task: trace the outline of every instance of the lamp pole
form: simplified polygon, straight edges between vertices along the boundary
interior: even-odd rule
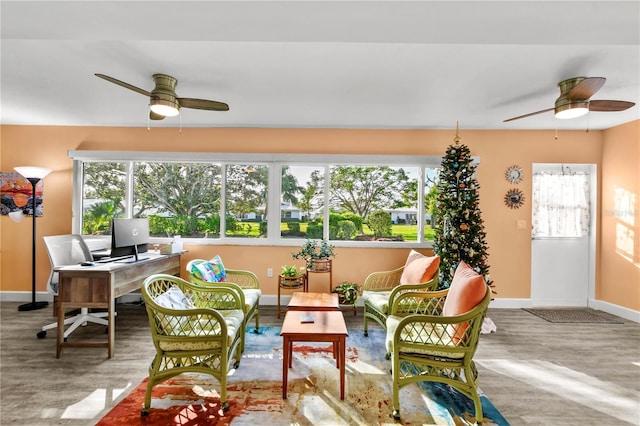
[[[49,169],[37,167],[15,167],[14,169],[23,176],[31,183],[32,189],[31,205],[32,207],[32,302],[17,306],[19,311],[28,311],[42,309],[48,305],[47,301],[36,302],[36,242],[37,238],[36,229],[36,184],[52,171]]]

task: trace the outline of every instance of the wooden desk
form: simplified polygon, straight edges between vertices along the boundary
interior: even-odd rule
[[[283,388],[282,395],[283,399],[287,399],[288,369],[292,367],[292,356],[293,342],[333,342],[333,353],[340,376],[340,399],[344,400],[346,339],[348,333],[342,312],[338,311],[288,311],[285,315],[281,330],[283,338]],[[301,316],[313,316],[314,323],[303,323],[299,320]]]
[[[56,358],[60,358],[62,347],[108,347],[108,359],[113,356],[115,337],[115,298],[139,289],[146,278],[151,275],[161,273],[176,275],[180,275],[180,254],[162,255],[151,253],[144,253],[139,256],[147,259],[132,263],[115,262],[85,266],[76,265],[63,267],[56,269],[59,273],[58,320]],[[70,309],[84,308],[106,308],[108,312],[108,336],[106,342],[64,342],[64,326],[65,310]]]

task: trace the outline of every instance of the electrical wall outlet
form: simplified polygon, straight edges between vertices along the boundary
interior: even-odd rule
[[[273,277],[273,270],[272,268],[268,268],[267,271],[267,277]]]

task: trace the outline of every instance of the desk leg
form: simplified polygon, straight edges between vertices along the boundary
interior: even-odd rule
[[[110,296],[109,300],[108,315],[108,359],[112,358],[114,352],[115,342],[115,326],[116,328],[115,319],[115,298]]]
[[[343,335],[339,340],[339,361],[338,361],[340,368],[340,399],[344,401],[345,379],[345,360],[346,339]]]
[[[56,348],[56,358],[60,358],[62,349],[62,344],[64,340],[64,320],[65,318],[64,309],[61,302],[59,301],[57,309],[57,316],[58,320],[57,325]]]
[[[282,398],[287,400],[288,373],[288,371],[290,360],[291,355],[290,350],[291,344],[288,337],[284,335],[283,340],[283,347],[284,351],[283,358],[283,369]]]

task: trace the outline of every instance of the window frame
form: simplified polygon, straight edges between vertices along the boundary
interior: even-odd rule
[[[226,236],[222,220],[220,237],[215,239],[183,238],[184,243],[194,245],[235,245],[258,246],[299,246],[305,239],[284,238],[280,236],[281,167],[287,165],[321,167],[325,168],[324,191],[324,224],[329,222],[329,174],[331,166],[365,166],[418,167],[418,173],[418,228],[416,241],[385,242],[363,241],[331,240],[332,244],[342,247],[431,248],[433,242],[424,240],[424,178],[426,169],[441,168],[442,156],[416,155],[364,155],[342,154],[286,154],[195,152],[104,151],[90,150],[70,150],[67,155],[73,162],[72,217],[72,229],[74,233],[82,233],[82,206],[83,166],[84,162],[122,162],[126,163],[127,177],[126,197],[132,197],[133,175],[133,162],[201,163],[212,162],[221,164],[223,176],[226,171],[226,165],[243,163],[267,165],[269,169],[267,232],[267,238],[243,238]],[[127,218],[133,213],[131,200],[127,199]],[[169,242],[171,238],[151,238],[153,243]],[[324,226],[323,237],[329,239],[329,227]],[[223,199],[221,217],[226,213]],[[223,187],[222,194],[227,189]]]

